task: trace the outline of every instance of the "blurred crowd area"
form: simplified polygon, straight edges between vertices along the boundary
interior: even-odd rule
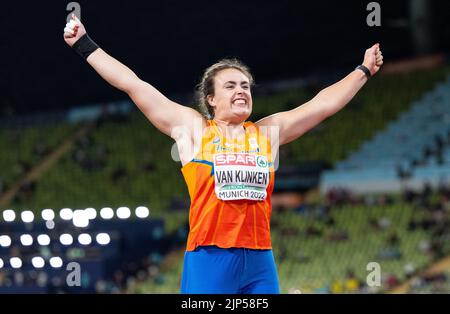
[[[80,246],[74,251],[40,248],[31,252],[16,242],[2,251],[4,264],[0,271],[0,287],[9,291],[24,288],[53,293],[76,293],[80,290],[69,288],[65,282],[66,270],[35,269],[25,262],[21,269],[12,269],[8,262],[10,256],[23,256],[24,260],[38,253],[46,258],[58,253],[67,262],[77,258],[81,262],[89,261],[85,257],[101,256],[112,264],[101,262],[101,277],[97,271],[83,273],[81,281],[92,293],[175,293],[179,292],[184,246],[189,228],[188,219],[189,197],[178,165],[172,158],[173,142],[153,128],[139,111],[133,110],[125,113],[104,111],[93,120],[69,122],[62,119],[46,125],[1,128],[0,133],[0,210],[11,208],[19,212],[28,209],[33,211],[37,219],[45,208],[61,209],[69,206],[74,209],[146,205],[150,210],[150,221],[161,222],[164,227],[146,237],[124,242],[128,231],[137,229],[136,220],[129,220],[118,236],[118,242],[111,242],[115,252],[105,257],[103,251]],[[437,182],[424,180],[421,188],[410,188],[405,183],[400,191],[377,193],[357,193],[352,188],[339,187],[331,188],[321,195],[317,188],[321,173],[313,173],[299,181],[292,181],[288,171],[279,171],[273,196],[272,241],[283,293],[367,293],[388,292],[411,279],[410,291],[446,291],[448,271],[429,274],[425,270],[450,254],[449,237],[450,188],[447,181]],[[331,169],[376,136],[402,113],[407,112],[412,104],[448,77],[448,68],[439,68],[376,78],[353,100],[348,109],[325,122],[297,141],[280,149],[281,163],[298,166],[311,161],[320,162],[317,170]],[[445,153],[450,146],[450,127],[440,133],[429,137],[426,145],[418,150],[418,156],[392,170],[400,183],[413,177],[416,169],[431,162],[443,165],[447,162]],[[321,88],[318,84],[278,91],[268,91],[255,97],[254,116],[261,117],[303,103]],[[367,286],[367,264],[377,262],[381,270],[381,287]],[[133,246],[140,246],[141,255],[120,261]],[[0,216],[0,235],[12,234],[8,224]],[[113,221],[121,220],[114,216]]]

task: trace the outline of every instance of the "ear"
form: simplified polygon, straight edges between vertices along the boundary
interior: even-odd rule
[[[215,105],[213,101],[214,100],[214,96],[210,95],[208,95],[207,98],[208,103],[211,107],[215,107]]]

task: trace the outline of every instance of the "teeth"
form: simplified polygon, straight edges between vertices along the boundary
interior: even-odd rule
[[[236,99],[235,104],[246,104],[246,102],[247,101],[243,100],[239,99],[241,100],[237,100]]]

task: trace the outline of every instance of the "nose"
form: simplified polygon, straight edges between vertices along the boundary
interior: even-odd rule
[[[236,93],[240,95],[244,94],[245,90],[240,86],[237,86],[236,91]]]

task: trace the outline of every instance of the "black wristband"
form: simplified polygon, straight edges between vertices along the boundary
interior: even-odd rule
[[[94,52],[95,50],[99,48],[99,46],[89,37],[87,33],[86,33],[78,40],[73,44],[72,48],[82,57],[86,60],[90,54]]]
[[[359,70],[363,71],[368,79],[372,78],[371,77],[371,74],[369,69],[366,66],[362,65],[358,65],[355,69],[355,70]]]

